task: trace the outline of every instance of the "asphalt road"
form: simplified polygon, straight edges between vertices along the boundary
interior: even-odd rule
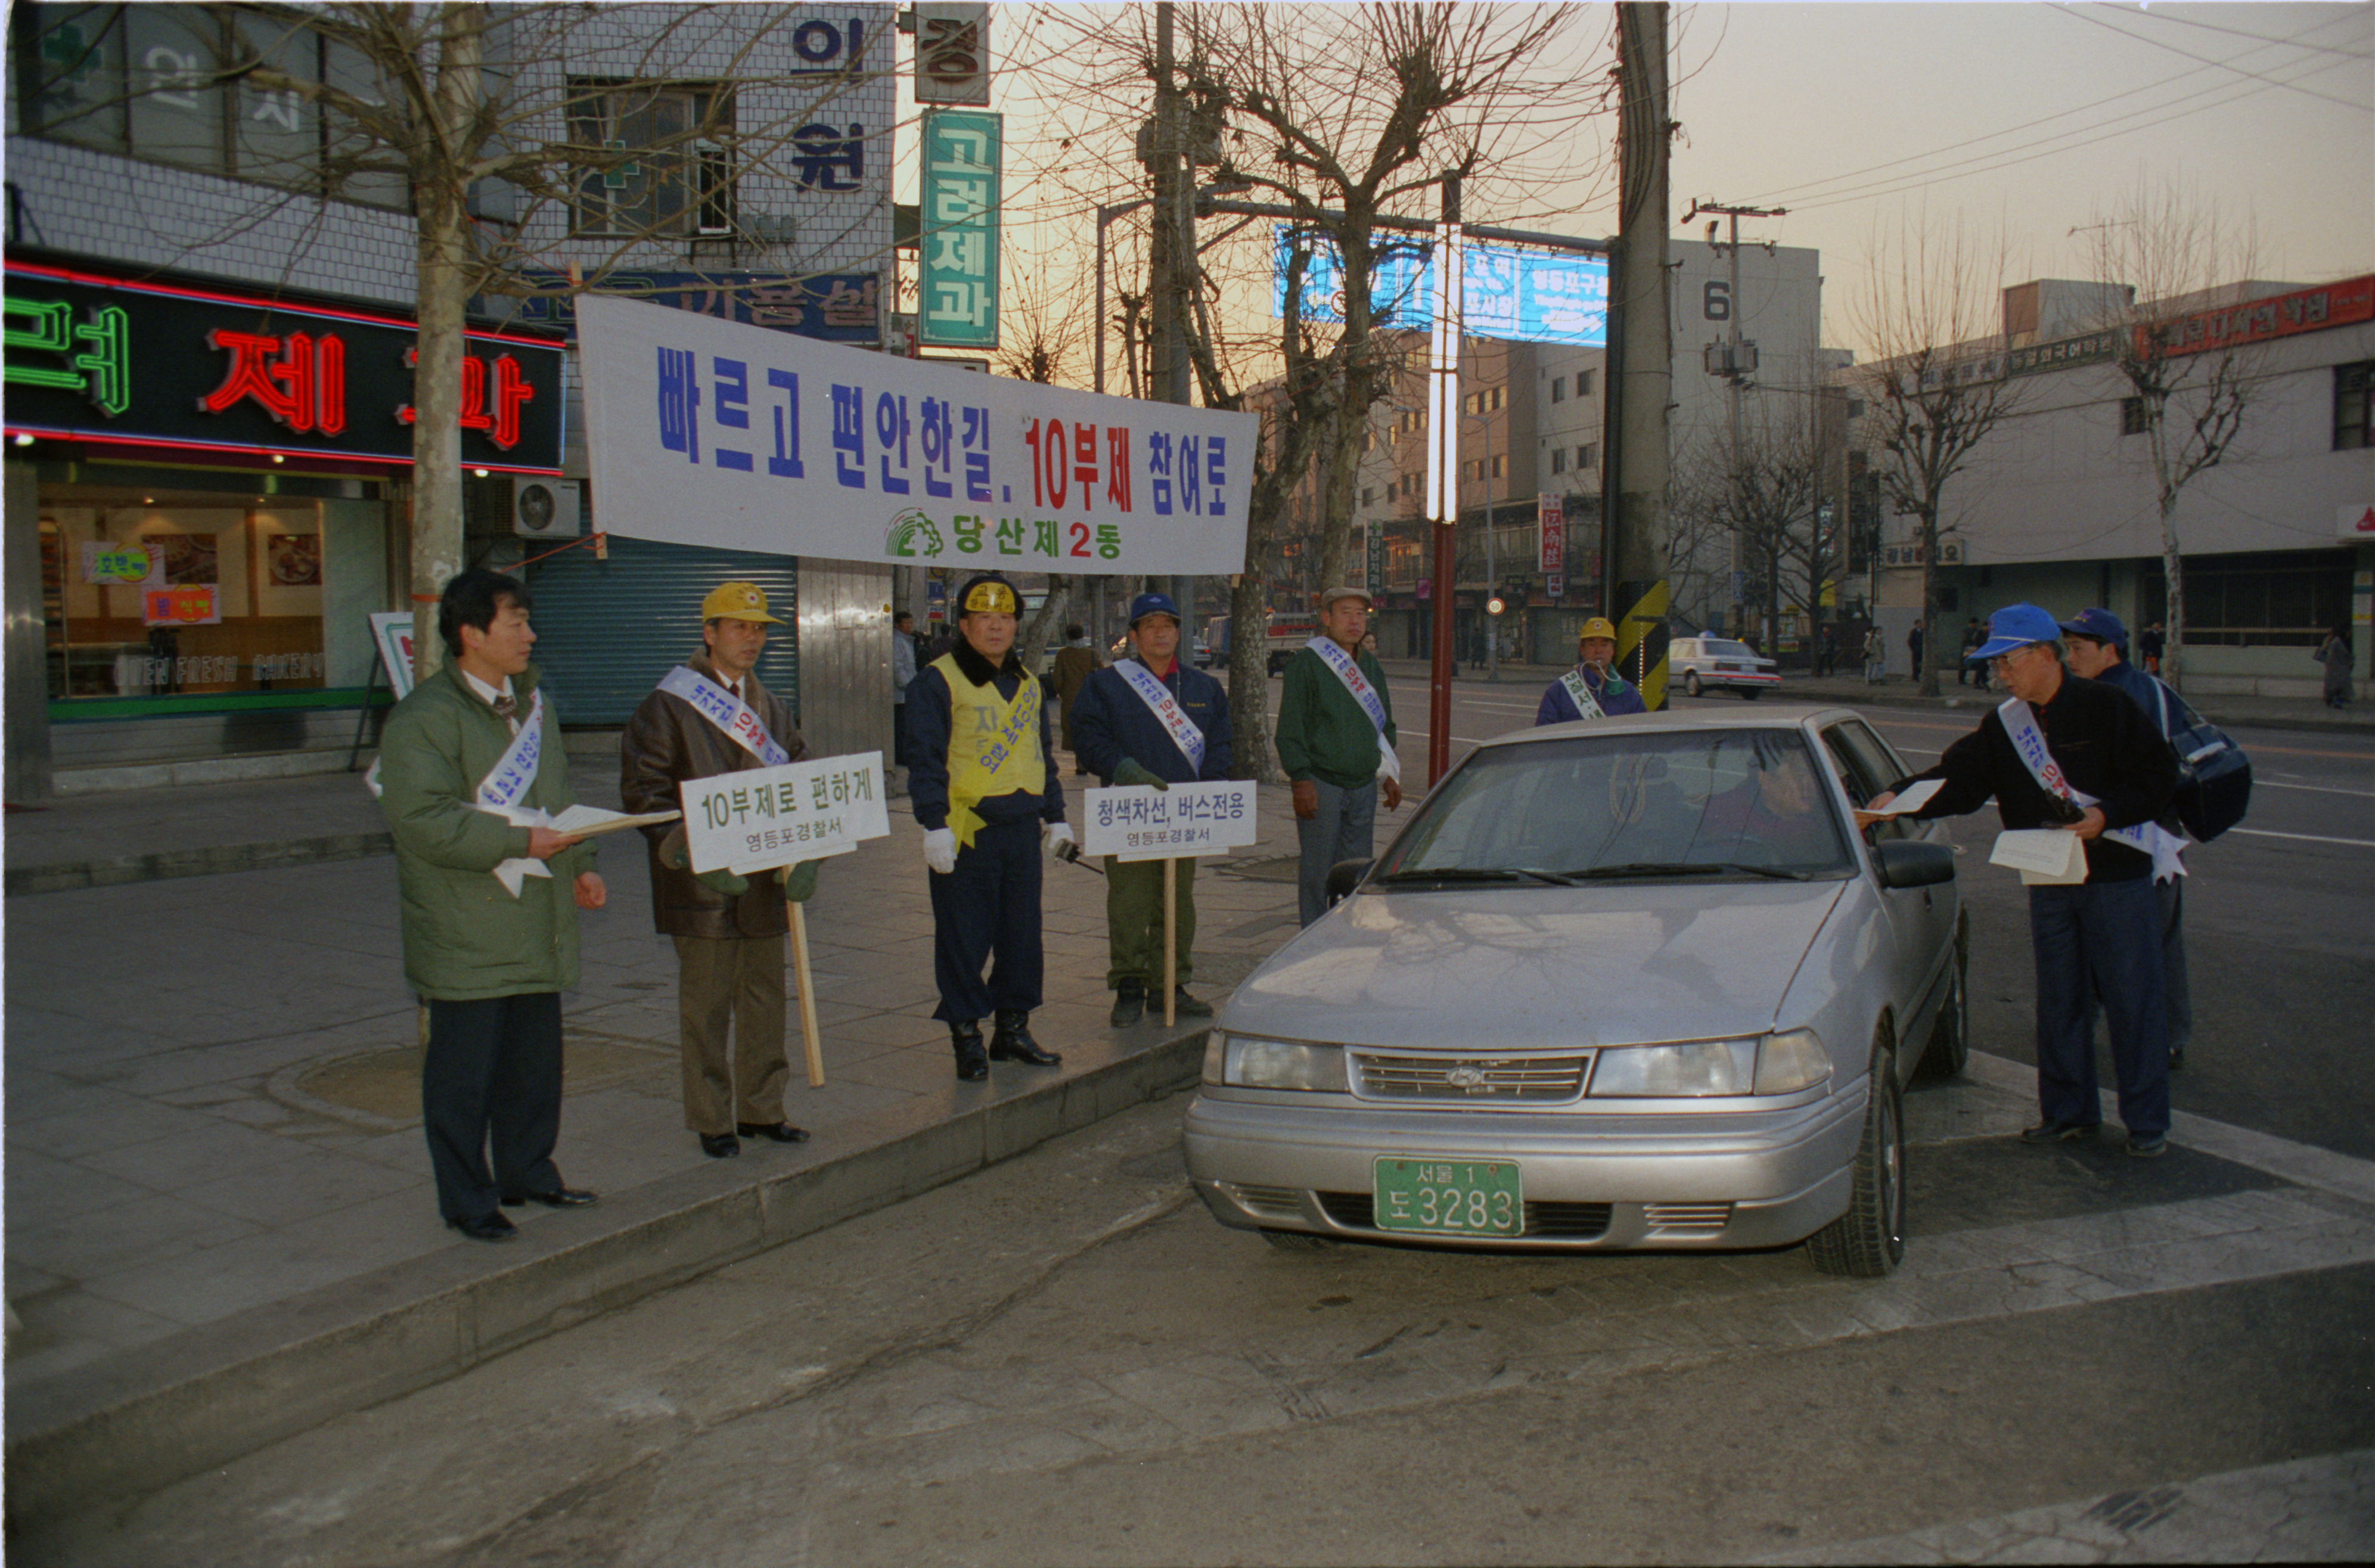
[[[2375,1158],[2375,737],[2240,728],[2229,731],[2253,760],[2254,791],[2248,819],[2215,843],[2190,849],[2185,919],[2197,1026],[2187,1066],[2175,1083],[2175,1106],[2361,1158]],[[1964,891],[1972,911],[1974,1033],[1978,1048],[2033,1065],[2033,978],[2024,893],[2013,875],[1986,867],[1983,856],[1998,825],[1991,808],[1954,824],[1954,836],[1965,854]],[[1540,691],[1530,686],[1462,682],[1454,687],[1452,760],[1485,738],[1530,725]],[[1939,751],[1979,721],[1877,704],[1861,710],[1916,770],[1932,764]],[[1428,690],[1421,680],[1391,681],[1407,775],[1423,779]],[[1675,698],[1677,710],[1730,711],[1740,698]],[[2102,1081],[2113,1082],[2106,1052]]]

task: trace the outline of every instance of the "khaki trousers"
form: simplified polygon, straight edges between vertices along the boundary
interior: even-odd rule
[[[1164,976],[1163,942],[1164,920],[1163,907],[1164,862],[1157,860],[1124,863],[1110,855],[1105,858],[1111,963],[1108,973],[1108,989],[1119,990],[1125,983],[1140,984],[1152,996],[1161,997]],[[1175,890],[1176,984],[1184,987],[1190,981],[1196,923],[1192,887],[1196,859],[1179,859]]]
[[[774,1124],[785,1119],[784,1096],[789,1075],[786,1051],[786,937],[710,938],[678,936],[672,938],[679,960],[679,1027],[686,1126],[705,1137],[733,1133],[737,1124]],[[732,1071],[728,1071],[729,1024],[735,1051]]]

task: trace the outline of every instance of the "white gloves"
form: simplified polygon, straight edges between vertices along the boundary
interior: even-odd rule
[[[929,870],[943,875],[951,874],[955,868],[958,848],[953,830],[943,827],[927,831],[924,842],[924,858]]]
[[[1043,850],[1050,858],[1066,859],[1066,847],[1074,845],[1075,840],[1068,822],[1058,821],[1046,825],[1043,837]],[[1077,856],[1077,849],[1072,854]]]

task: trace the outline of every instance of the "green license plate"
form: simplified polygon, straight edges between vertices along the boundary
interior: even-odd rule
[[[1519,1168],[1516,1161],[1450,1158],[1376,1157],[1373,1167],[1375,1225],[1382,1231],[1468,1236],[1516,1236],[1523,1233],[1523,1205]]]

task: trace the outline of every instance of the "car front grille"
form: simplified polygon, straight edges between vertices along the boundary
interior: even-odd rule
[[[1302,1213],[1297,1191],[1292,1188],[1232,1183],[1232,1190],[1238,1202],[1249,1210],[1270,1217],[1293,1219],[1300,1218]]]
[[[1529,1201],[1524,1204],[1524,1236],[1589,1241],[1605,1233],[1611,1220],[1612,1206],[1605,1203]],[[1337,1224],[1350,1230],[1376,1232],[1373,1194],[1322,1191],[1316,1194],[1323,1211]],[[1377,1232],[1400,1236],[1407,1232]]]
[[[1730,1221],[1733,1207],[1730,1202],[1715,1203],[1646,1205],[1643,1209],[1644,1223],[1650,1232],[1671,1235],[1690,1234],[1711,1234],[1721,1231]]]
[[[1472,1107],[1566,1103],[1580,1100],[1590,1060],[1589,1054],[1556,1056],[1479,1057],[1394,1055],[1355,1051],[1347,1054],[1353,1066],[1353,1092],[1360,1098],[1383,1101],[1453,1103]]]

